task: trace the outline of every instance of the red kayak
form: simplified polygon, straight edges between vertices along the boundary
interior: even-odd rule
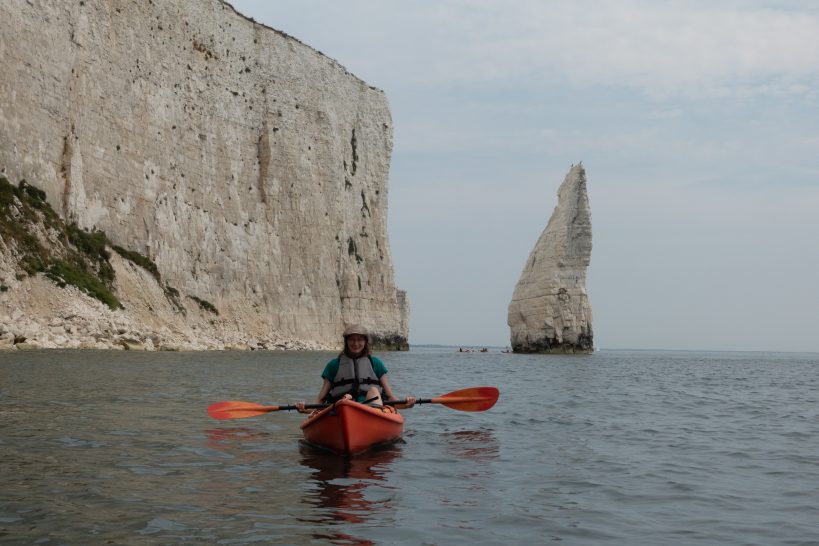
[[[352,455],[364,452],[373,447],[396,441],[402,435],[404,419],[400,414],[388,412],[349,400],[342,400],[312,415],[300,425],[305,439],[309,443],[343,455]]]

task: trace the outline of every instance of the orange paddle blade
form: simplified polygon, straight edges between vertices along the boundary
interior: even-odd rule
[[[448,407],[462,411],[485,411],[494,406],[498,399],[499,395],[499,390],[494,387],[473,387],[456,391],[432,399],[428,402],[442,404]]]
[[[237,419],[257,416],[280,410],[295,409],[291,406],[266,406],[250,402],[238,401],[224,401],[211,404],[208,408],[208,413],[212,418],[219,419]]]

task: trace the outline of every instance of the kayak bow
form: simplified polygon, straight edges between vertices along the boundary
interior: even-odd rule
[[[404,419],[400,414],[384,412],[380,409],[348,400],[339,400],[334,404],[312,415],[302,423],[301,427],[305,440],[309,443],[343,455],[352,455],[364,452],[373,447],[396,441],[402,435]]]

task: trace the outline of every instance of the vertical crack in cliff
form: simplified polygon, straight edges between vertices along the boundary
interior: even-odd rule
[[[267,203],[267,199],[265,182],[268,176],[271,157],[269,128],[266,123],[262,126],[262,131],[257,142],[257,157],[259,165],[259,173],[257,186],[261,203]]]
[[[359,254],[357,245],[355,241],[352,237],[348,237],[348,255],[355,258],[355,262],[359,264],[363,262],[363,257]]]
[[[63,149],[59,174],[63,181],[64,185],[62,195],[62,214],[65,219],[69,218],[70,211],[69,206],[72,188],[71,173],[71,164],[73,152],[73,145],[71,135],[66,135],[63,139]]]
[[[77,40],[76,36],[76,32],[75,23],[72,17],[72,11],[67,9],[67,21],[69,33],[69,38],[72,43],[77,46],[82,47],[82,44]]]
[[[59,173],[59,175],[63,182],[62,203],[63,217],[67,210],[68,196],[70,192],[70,183],[68,175],[69,169],[69,147],[68,138],[66,135],[63,139],[63,148]]]
[[[361,191],[362,205],[361,209],[362,215],[362,217],[372,216],[369,207],[367,203],[366,198],[364,191],[364,190]]]
[[[351,141],[350,141],[352,152],[351,175],[355,176],[357,169],[358,155],[357,146],[357,142],[355,128],[353,128],[352,131]]]

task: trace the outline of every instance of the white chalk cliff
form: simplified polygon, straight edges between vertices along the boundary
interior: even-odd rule
[[[587,353],[593,351],[592,315],[586,288],[586,271],[590,262],[592,244],[591,215],[587,193],[585,168],[580,164],[572,167],[558,190],[558,203],[548,223],[527,260],[508,309],[508,322],[511,332],[511,344],[514,352],[531,353]]]
[[[252,21],[221,0],[70,1],[3,0],[0,11],[0,174],[14,184],[23,179],[46,193],[48,202],[65,220],[87,230],[102,230],[115,245],[140,253],[155,262],[163,281],[179,293],[184,314],[154,285],[154,279],[114,256],[115,287],[125,309],[110,311],[80,292],[56,287],[46,279],[19,275],[11,241],[0,242],[0,336],[34,339],[44,331],[70,322],[74,331],[91,322],[105,323],[111,332],[133,331],[136,344],[182,348],[222,348],[234,345],[272,347],[337,347],[345,322],[371,326],[377,344],[405,348],[408,338],[408,305],[405,293],[396,289],[387,233],[388,176],[394,137],[386,94],[352,75],[336,61],[285,34]],[[208,302],[219,314],[203,312],[195,302]],[[61,340],[50,345],[74,346]]]

